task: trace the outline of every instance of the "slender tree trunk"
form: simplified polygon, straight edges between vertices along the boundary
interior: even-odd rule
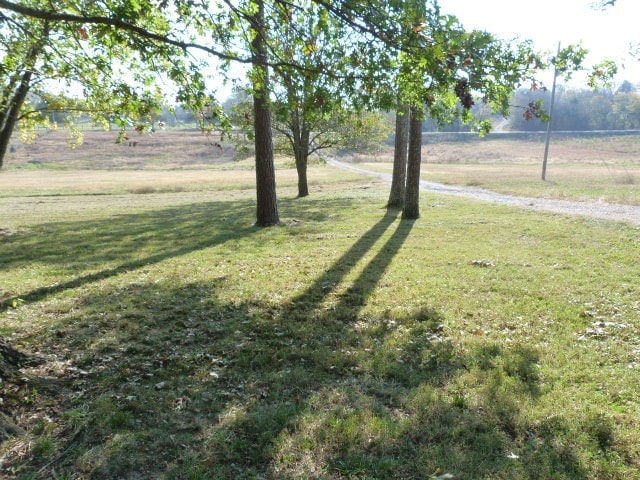
[[[298,177],[298,197],[301,198],[309,195],[307,175],[307,171],[309,152],[309,141],[310,133],[305,125],[302,125],[300,131],[299,144],[295,151],[296,161],[296,166]]]
[[[305,197],[309,195],[307,175],[307,158],[303,152],[296,152],[296,166],[298,177],[298,198]]]
[[[32,70],[34,67],[45,43],[48,38],[50,30],[49,23],[45,22],[42,30],[38,36],[39,41],[30,47],[25,57],[24,62],[21,67],[17,69],[16,73],[4,87],[2,94],[2,101],[0,104],[0,170],[3,166],[5,157],[9,144],[10,139],[20,116],[20,112],[30,89],[33,74]]]
[[[402,215],[402,219],[415,219],[419,218],[419,198],[420,176],[421,157],[422,145],[422,116],[419,109],[411,107],[411,112],[407,171],[406,192],[405,204]]]
[[[4,158],[6,154],[12,134],[14,130],[20,114],[20,112],[30,88],[31,84],[32,72],[29,69],[22,74],[22,77],[11,99],[4,104],[5,109],[0,112],[0,170],[3,166],[4,162]]]
[[[408,106],[399,106],[396,116],[395,134],[394,159],[393,171],[391,189],[389,199],[387,204],[387,208],[392,209],[401,209],[404,207],[406,187],[407,161],[410,112]]]
[[[254,36],[252,43],[253,86],[254,90],[253,102],[254,114],[256,168],[257,226],[271,226],[279,223],[275,176],[274,155],[272,133],[272,120],[269,108],[269,82],[267,62],[268,57],[265,37],[266,33],[264,18],[265,14],[263,0],[256,0],[257,12],[253,18]]]

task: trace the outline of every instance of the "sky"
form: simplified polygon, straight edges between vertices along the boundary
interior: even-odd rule
[[[602,10],[592,8],[592,0],[439,0],[442,13],[455,15],[467,29],[483,29],[506,39],[516,38],[533,40],[538,49],[556,52],[559,41],[562,45],[582,43],[590,52],[586,62],[592,65],[605,58],[616,61],[619,66],[623,65],[616,79],[616,84],[626,80],[640,85],[640,61],[628,55],[632,43],[640,44],[640,0],[618,0],[615,6]],[[582,81],[579,77],[573,83]]]
[[[606,59],[614,60],[619,66],[619,72],[614,82],[614,89],[625,80],[640,85],[640,53],[635,57],[629,55],[631,43],[640,44],[640,0],[617,0],[616,5],[603,10],[591,7],[595,0],[439,0],[442,13],[455,15],[467,29],[483,29],[505,39],[533,40],[537,49],[556,53],[559,41],[563,46],[580,43],[591,52],[584,63],[588,67]],[[574,74],[569,86],[573,88],[587,88],[586,75]],[[217,88],[219,97],[223,100],[232,94],[232,86],[219,84]],[[552,72],[543,72],[537,77],[549,87],[553,77]],[[233,70],[240,77],[245,77],[244,67],[235,66]]]

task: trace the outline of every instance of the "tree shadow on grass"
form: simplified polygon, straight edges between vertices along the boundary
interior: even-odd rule
[[[73,380],[68,396],[57,401],[66,411],[51,435],[60,444],[49,452],[32,450],[11,465],[46,478],[54,471],[92,478],[243,479],[374,478],[385,479],[426,478],[439,473],[452,473],[457,478],[589,478],[569,443],[558,437],[558,425],[534,425],[519,417],[519,402],[532,401],[538,393],[534,350],[479,346],[467,352],[459,350],[447,336],[444,317],[428,305],[410,305],[405,315],[363,315],[363,309],[413,228],[388,213],[367,231],[333,265],[300,295],[278,306],[247,300],[232,303],[220,301],[219,293],[227,287],[225,278],[205,283],[189,281],[134,284],[86,296],[58,328],[56,336],[49,339],[51,351],[69,352],[74,364],[62,373]],[[461,387],[471,374],[477,381],[472,397]],[[379,242],[384,242],[370,260],[366,258]]]
[[[7,238],[0,245],[0,270],[23,269],[39,265],[55,266],[56,276],[44,285],[25,292],[0,292],[0,313],[17,304],[36,302],[50,295],[85,285],[200,250],[245,239],[261,229],[252,225],[255,206],[249,201],[209,202],[131,214],[124,214],[117,217],[91,221],[61,222],[34,227],[28,234],[17,234]],[[328,215],[317,209],[317,202],[297,203],[295,213],[308,221],[320,221]],[[348,201],[322,201],[325,211],[343,207]]]

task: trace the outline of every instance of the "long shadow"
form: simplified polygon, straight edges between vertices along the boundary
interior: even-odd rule
[[[0,299],[0,314],[16,303],[34,303],[50,295],[82,286],[163,261],[246,237],[258,230],[249,224],[250,205],[246,202],[236,203],[212,202],[137,214],[123,215],[118,218],[91,222],[63,222],[59,224],[47,225],[34,232],[27,238],[17,236],[0,246],[0,269],[9,269],[32,263],[57,264],[76,278],[71,280],[61,281]],[[90,269],[92,265],[100,265],[116,263],[114,267],[79,275],[79,268]],[[151,252],[145,255],[140,252]]]
[[[455,351],[440,329],[443,319],[436,310],[425,307],[402,318],[366,317],[361,314],[412,231],[413,223],[400,222],[389,236],[389,229],[398,219],[389,213],[379,220],[301,294],[277,307],[257,300],[220,301],[217,294],[227,288],[224,277],[207,283],[190,281],[134,284],[85,296],[48,337],[50,350],[67,352],[74,365],[68,372],[75,398],[64,415],[76,422],[76,433],[61,435],[63,455],[50,460],[36,454],[24,457],[22,466],[49,473],[44,467],[93,479],[124,478],[208,479],[371,478],[428,478],[436,472],[453,472],[457,478],[472,478],[464,468],[473,468],[479,478],[543,478],[545,472],[576,480],[588,477],[573,451],[559,447],[551,425],[517,425],[518,397],[505,389],[507,380],[522,388],[521,396],[536,390],[535,352],[485,348],[463,353]],[[486,398],[474,409],[461,391],[454,399],[441,388],[457,374],[470,368],[487,377]],[[519,471],[508,456],[510,443],[528,442]],[[388,238],[348,286],[348,278],[386,234]],[[531,434],[534,440],[515,439],[521,430]]]
[[[123,214],[116,218],[93,221],[62,222],[35,227],[28,235],[14,235],[0,243],[0,271],[15,268],[24,268],[34,264],[56,265],[65,278],[73,276],[71,280],[60,280],[60,274],[45,285],[26,292],[3,294],[0,290],[0,314],[16,304],[37,302],[50,295],[85,285],[200,250],[246,238],[260,229],[252,225],[253,205],[247,201],[236,202],[208,202],[133,214]],[[321,220],[327,213],[319,213],[312,202],[306,205],[296,205],[297,213],[303,215],[306,220]],[[340,207],[344,202],[326,202],[325,211]],[[91,266],[102,266],[111,263],[114,267],[91,272]]]
[[[185,247],[206,242],[208,236],[221,236],[241,235],[251,231],[251,203],[246,201],[230,202],[210,202],[159,209],[142,213],[123,214],[110,218],[88,221],[55,222],[36,226],[26,233],[14,235],[0,243],[0,268],[4,269],[25,267],[34,263],[61,266],[72,272],[75,266],[95,265],[139,257],[139,252],[159,252],[181,246]]]
[[[304,304],[309,309],[317,308],[322,302],[344,278],[350,271],[367,253],[387,230],[397,217],[397,212],[388,211],[381,219],[364,234],[321,276],[304,292],[293,300],[293,304],[297,305]],[[390,261],[393,256],[385,255]],[[379,271],[377,275],[381,275],[384,271]],[[283,316],[287,317],[287,312],[283,312]]]
[[[409,221],[403,220],[389,239],[380,249],[376,255],[361,272],[358,277],[343,295],[341,301],[335,310],[341,310],[341,307],[346,307],[350,305],[359,308],[365,305],[366,301],[374,290],[382,276],[389,266],[394,258],[397,254],[408,237],[414,225],[414,221]],[[386,214],[393,216],[394,212]]]

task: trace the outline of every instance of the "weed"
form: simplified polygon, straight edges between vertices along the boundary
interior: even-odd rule
[[[594,439],[601,450],[606,450],[612,447],[615,439],[614,428],[611,419],[602,414],[591,414],[586,419],[584,425],[585,431]]]
[[[32,447],[34,456],[39,457],[45,460],[51,458],[57,450],[58,444],[57,440],[50,435],[41,435],[36,438],[33,443]]]

